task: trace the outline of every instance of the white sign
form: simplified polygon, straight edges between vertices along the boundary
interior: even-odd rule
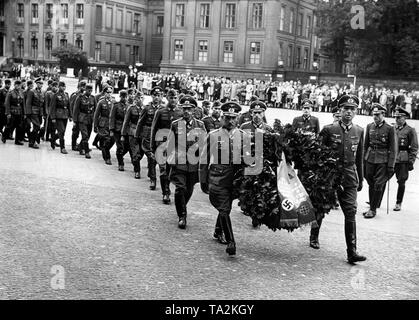
[[[310,80],[317,80],[317,76],[310,76]]]
[[[72,77],[73,79],[74,75],[74,68],[67,68],[67,75],[65,76],[70,77]]]

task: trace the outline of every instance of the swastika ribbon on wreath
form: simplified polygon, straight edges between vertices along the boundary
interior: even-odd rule
[[[280,223],[281,227],[298,227],[302,225],[312,223],[315,219],[315,212],[309,197],[292,166],[283,160],[279,164],[277,170],[277,187],[281,205],[280,212]],[[284,153],[281,159],[285,159]]]

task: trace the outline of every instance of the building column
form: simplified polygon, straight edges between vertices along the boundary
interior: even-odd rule
[[[44,58],[44,24],[45,6],[45,2],[44,0],[40,0],[39,3],[39,10],[38,14],[39,20],[39,26],[37,40],[38,38],[38,53],[37,60],[43,60]]]
[[[25,0],[24,11],[24,18],[25,16],[24,23],[24,31],[23,35],[24,43],[24,52],[23,59],[28,59],[30,56],[30,52],[31,42],[30,37],[31,39],[30,28],[30,23],[32,19],[31,8],[31,4],[30,0]]]

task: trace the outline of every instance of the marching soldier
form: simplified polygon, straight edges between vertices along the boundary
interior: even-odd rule
[[[203,122],[194,118],[194,108],[198,107],[196,101],[192,96],[185,95],[179,101],[179,105],[183,110],[183,114],[182,118],[174,121],[171,125],[168,141],[168,156],[167,161],[171,166],[169,178],[171,182],[176,186],[175,193],[175,204],[178,217],[179,218],[178,227],[182,229],[186,229],[187,205],[193,193],[194,185],[199,182],[198,165],[199,162],[193,163],[190,162],[188,152],[190,147],[198,141],[205,141],[206,132]],[[191,135],[196,138],[194,140],[190,139]],[[199,152],[195,157],[199,160]]]
[[[320,128],[319,121],[317,117],[311,115],[313,104],[310,99],[304,99],[302,103],[302,105],[303,115],[301,116],[295,117],[293,120],[292,127],[296,130],[301,128],[302,129],[307,132],[311,132],[317,134],[320,132]]]
[[[244,141],[245,132],[237,128],[237,121],[241,107],[238,103],[232,102],[226,102],[221,107],[223,114],[223,123],[221,128],[212,131],[208,134],[206,148],[201,155],[200,170],[200,182],[202,191],[209,194],[209,198],[211,203],[219,212],[214,236],[220,243],[224,243],[223,238],[220,234],[224,234],[227,245],[226,252],[230,255],[236,255],[236,246],[230,216],[233,199],[233,181],[237,173],[242,167],[243,163],[242,154],[242,144],[238,142]]]
[[[73,115],[73,119],[76,123],[81,133],[82,138],[80,144],[79,151],[80,155],[85,155],[86,160],[91,158],[90,154],[89,141],[90,137],[93,127],[93,118],[96,107],[96,102],[92,94],[93,86],[89,84],[85,86],[86,91],[76,99],[74,106]]]
[[[151,130],[151,137],[150,141],[151,145],[150,148],[155,155],[157,149],[161,144],[165,143],[166,138],[163,139],[163,141],[156,141],[156,133],[160,130],[165,129],[169,130],[173,121],[181,118],[183,113],[182,108],[177,107],[178,95],[176,90],[170,89],[167,95],[168,102],[166,106],[159,108],[156,112],[152,123]],[[163,199],[163,204],[170,204],[171,200],[170,199],[171,190],[170,192],[170,182],[168,176],[168,170],[167,163],[158,163],[159,167],[160,175],[160,182],[162,191]]]
[[[388,179],[394,174],[394,170],[396,159],[397,149],[395,128],[385,122],[384,117],[387,109],[378,103],[372,103],[372,110],[374,122],[367,125],[366,132],[364,150],[365,157],[364,161],[365,165],[365,176],[369,186],[369,202],[370,208],[367,212],[363,213],[365,219],[376,217],[376,210],[381,200],[382,194]]]
[[[154,154],[150,148],[151,144],[151,128],[156,111],[160,108],[162,101],[162,97],[163,91],[161,87],[157,86],[151,90],[152,101],[149,105],[145,106],[141,112],[139,120],[137,125],[136,132],[135,136],[142,141],[142,148],[144,152],[147,157],[148,165],[148,176],[150,179],[150,190],[156,190],[156,160]]]
[[[396,204],[393,210],[400,212],[405,190],[405,184],[409,176],[409,171],[414,170],[414,164],[418,150],[418,142],[416,130],[408,125],[405,119],[409,117],[409,112],[401,108],[397,108],[395,113],[396,123],[396,133],[398,145],[398,153],[396,159],[395,170],[398,186]]]
[[[72,120],[73,116],[75,103],[79,97],[83,95],[86,89],[86,83],[85,81],[81,81],[78,85],[78,90],[70,95],[70,121]],[[72,150],[75,151],[80,151],[78,146],[77,144],[77,140],[80,133],[79,124],[75,118],[74,121],[72,131]]]
[[[139,139],[135,138],[135,133],[142,107],[142,95],[138,96],[133,99],[133,96],[136,92],[132,89],[127,90],[132,101],[127,110],[125,114],[122,130],[122,138],[128,142],[131,152],[131,160],[134,167],[134,179],[140,179],[140,171],[141,169],[140,162],[144,155],[144,153],[139,142]]]
[[[24,102],[23,107],[24,105],[23,118],[23,122],[22,127],[23,125],[24,139],[22,139],[26,142],[30,140],[29,139],[31,135],[30,131],[31,129],[30,122],[26,120],[25,110],[28,92],[32,91],[34,86],[32,79],[27,81],[22,81],[22,89],[24,98]]]
[[[108,90],[107,90],[109,86],[110,85],[106,84],[103,86],[103,90],[100,93],[95,96],[96,104],[98,105],[101,100],[105,97]],[[96,147],[97,149],[101,150],[101,146],[97,144],[100,143],[101,139],[101,135],[99,134],[95,131],[95,133],[97,133],[92,143],[92,145]],[[106,160],[105,161],[106,163]]]
[[[8,92],[6,96],[5,105],[5,113],[7,117],[8,121],[6,128],[3,133],[2,138],[2,142],[6,144],[6,138],[10,136],[16,128],[15,137],[15,145],[23,145],[24,131],[23,124],[24,102],[24,98],[23,93],[21,90],[21,81],[17,79],[14,83],[14,89]]]
[[[68,121],[70,108],[70,100],[69,96],[67,92],[65,92],[66,86],[64,82],[60,81],[58,85],[58,92],[52,95],[50,106],[49,117],[52,126],[51,147],[55,150],[55,141],[57,140],[57,136],[56,131],[58,134],[59,144],[62,155],[68,153],[65,147],[65,133]]]
[[[363,146],[364,134],[362,128],[352,123],[354,117],[359,103],[358,97],[351,95],[344,95],[339,99],[338,106],[341,110],[342,119],[337,123],[324,127],[319,136],[320,136],[322,143],[335,149],[340,153],[339,165],[343,173],[341,186],[337,191],[338,199],[345,217],[345,236],[347,248],[347,261],[352,264],[361,261],[365,261],[367,257],[357,254],[356,222],[357,202],[357,192],[362,190],[363,182]],[[310,246],[316,249],[320,249],[318,237],[322,219],[318,221],[318,227],[312,227],[310,235]]]
[[[240,127],[240,129],[249,133],[252,138],[251,142],[253,147],[255,142],[255,133],[257,129],[263,132],[271,132],[272,128],[263,121],[265,115],[266,105],[263,101],[256,100],[250,104],[249,111],[251,115],[251,121],[243,123]],[[260,225],[256,219],[253,219],[252,224],[254,228],[258,227]],[[255,151],[252,147],[252,156],[255,156]]]
[[[45,133],[45,125],[46,127],[46,136],[45,140],[50,141],[50,145],[52,149],[56,149],[54,148],[61,145],[56,143],[56,140],[50,140],[55,137],[55,139],[59,138],[59,137],[56,132],[56,126],[52,124],[50,113],[52,98],[59,90],[59,83],[55,81],[53,81],[50,85],[50,86],[49,90],[45,93],[45,97],[44,120],[44,126],[41,130],[40,135],[43,137]]]
[[[123,158],[126,153],[129,152],[132,158],[131,150],[130,148],[128,139],[123,138],[121,131],[128,106],[127,101],[128,94],[126,90],[119,91],[120,101],[113,104],[111,111],[109,124],[110,136],[114,138],[117,149],[116,151],[116,155],[118,163],[118,171],[124,171],[124,160]]]
[[[212,112],[210,116],[209,115],[203,118],[202,120],[208,133],[213,130],[217,129],[221,127],[221,104],[219,101],[215,101],[213,104],[212,108]]]
[[[103,98],[98,101],[97,107],[94,114],[94,132],[97,133],[96,137],[98,138],[103,159],[107,165],[112,165],[111,158],[110,150],[114,144],[114,139],[110,137],[109,123],[110,119],[110,115],[113,105],[112,96],[113,88],[105,84],[104,94]]]
[[[43,141],[45,135],[45,141],[50,141],[50,139],[53,135],[57,138],[57,135],[51,131],[55,127],[51,125],[51,120],[49,116],[51,104],[52,96],[58,92],[58,82],[52,80],[48,80],[48,85],[46,90],[44,94],[45,98],[45,100],[43,114],[44,123],[40,130],[40,135]],[[57,146],[55,140],[54,142],[51,146],[54,150],[56,146]]]
[[[5,111],[5,103],[6,97],[10,89],[11,85],[11,80],[7,79],[5,81],[5,85],[4,87],[0,89],[0,132],[3,138],[4,133],[3,129],[5,129],[7,125],[7,117]]]

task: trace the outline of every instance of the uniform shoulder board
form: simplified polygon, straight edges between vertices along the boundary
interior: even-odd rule
[[[182,118],[180,118],[175,120],[171,123],[174,124],[179,122],[184,119]]]
[[[204,122],[203,121],[199,119],[195,119],[198,123],[204,125]]]
[[[207,119],[210,119],[211,117],[209,115],[204,117],[200,120],[203,121]]]

